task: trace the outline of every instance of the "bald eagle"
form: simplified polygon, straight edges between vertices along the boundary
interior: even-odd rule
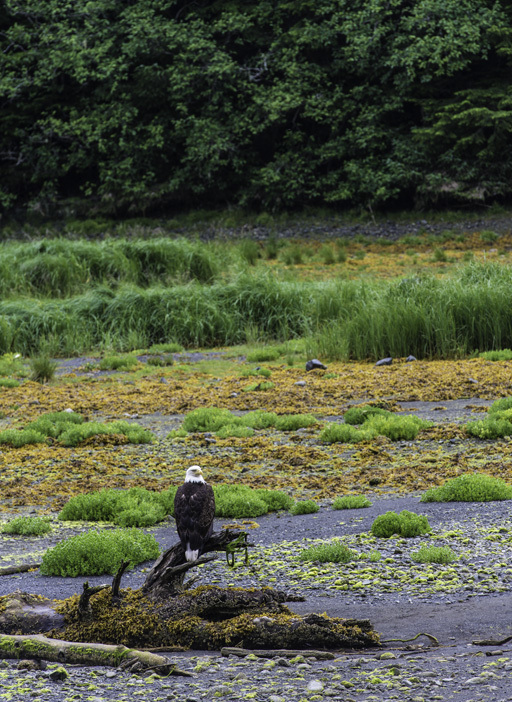
[[[213,488],[205,482],[200,466],[194,465],[187,469],[184,484],[179,487],[176,493],[174,501],[174,513],[178,534],[185,552],[186,561],[196,561],[203,551],[204,545],[211,535],[213,530],[213,522],[215,511],[215,501]]]

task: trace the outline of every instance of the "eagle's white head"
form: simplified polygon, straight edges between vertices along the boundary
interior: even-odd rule
[[[185,482],[190,482],[205,483],[201,468],[197,464],[188,468],[186,472]]]

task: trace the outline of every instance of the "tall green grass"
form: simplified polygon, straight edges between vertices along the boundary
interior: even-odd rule
[[[446,358],[462,356],[474,352],[512,347],[512,266],[472,263],[458,269],[452,277],[441,280],[428,276],[390,282],[374,281],[283,282],[257,269],[216,282],[200,261],[201,248],[188,242],[187,274],[177,276],[182,282],[163,285],[169,272],[168,259],[161,253],[179,244],[170,240],[159,249],[156,242],[112,242],[127,260],[132,281],[119,277],[117,286],[100,285],[81,294],[63,298],[64,283],[54,292],[60,299],[2,297],[0,304],[0,351],[16,351],[28,355],[45,345],[53,355],[81,353],[107,344],[115,351],[128,351],[144,346],[174,342],[186,347],[244,344],[248,329],[257,330],[260,339],[282,341],[306,336],[308,356],[326,359],[347,359],[374,360],[385,356],[402,357],[412,354],[418,358]],[[61,255],[50,248],[61,240],[55,240],[45,255]],[[98,277],[105,270],[98,262]],[[214,281],[204,286],[199,280]],[[0,272],[6,263],[1,259]]]

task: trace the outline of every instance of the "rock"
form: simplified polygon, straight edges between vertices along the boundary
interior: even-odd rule
[[[314,679],[309,682],[306,689],[311,692],[317,692],[322,691],[324,687],[321,681],[317,679]]]
[[[405,363],[406,362],[412,362],[417,360],[415,356],[411,355],[409,355],[406,359]]]
[[[382,366],[391,365],[393,360],[393,358],[391,357],[387,357],[382,359],[381,359],[375,363],[375,366]]]
[[[469,377],[468,380],[469,383],[474,384],[478,384],[478,381],[476,379]]]
[[[49,672],[48,677],[53,681],[62,681],[70,677],[67,671],[64,667],[60,666]]]
[[[306,362],[306,371],[310,371],[316,369],[326,369],[327,367],[317,359],[313,359]]]
[[[42,666],[40,661],[28,659],[23,659],[18,662],[17,666],[16,666],[18,670],[27,670],[32,671],[41,670]]]
[[[302,380],[300,380],[296,382],[293,384],[300,387],[302,387],[306,386],[306,381]]]
[[[383,660],[396,659],[396,655],[392,652],[383,652],[379,657],[380,660]]]

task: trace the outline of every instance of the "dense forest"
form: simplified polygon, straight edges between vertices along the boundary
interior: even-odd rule
[[[512,187],[512,89],[510,79],[512,44],[512,4],[507,0],[205,0],[4,0],[0,9],[0,206],[5,210],[52,215],[60,211],[141,214],[186,207],[232,205],[272,211],[310,204],[374,208],[510,198]]]

